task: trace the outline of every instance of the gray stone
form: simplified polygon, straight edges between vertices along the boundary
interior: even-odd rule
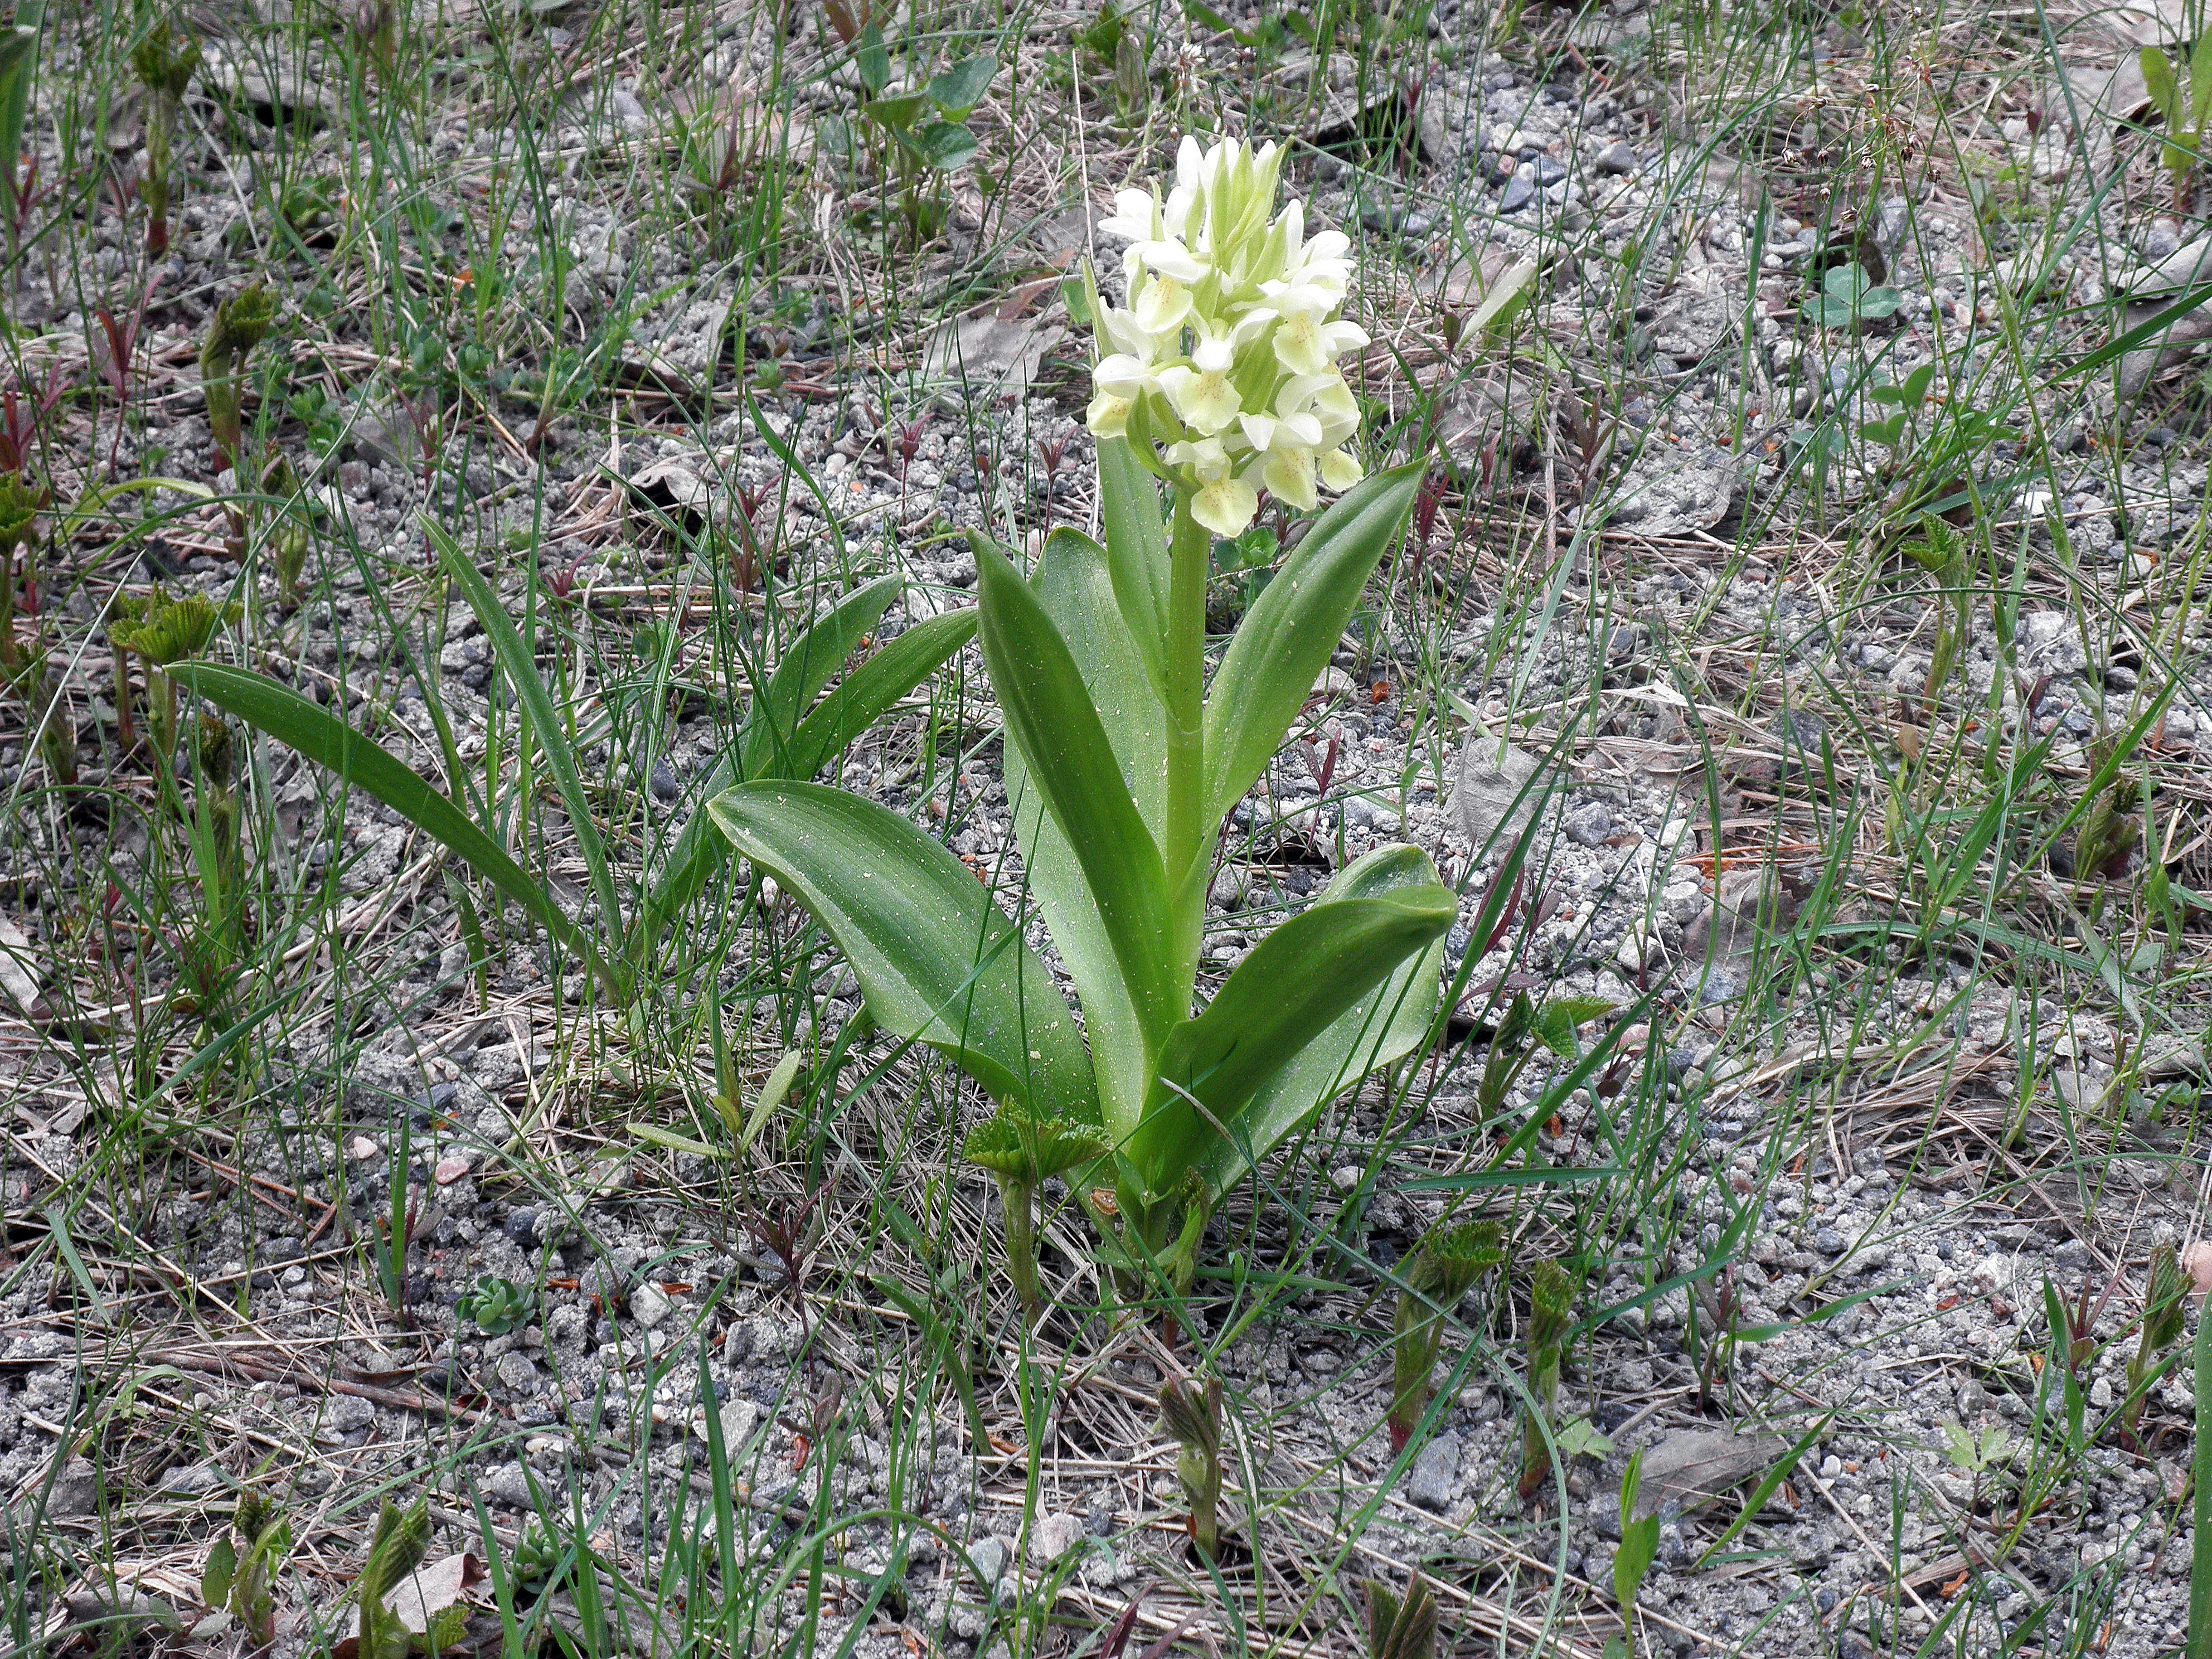
[[[1536,197],[1537,186],[1534,179],[1517,173],[1506,185],[1499,204],[1499,210],[1503,213],[1514,213],[1527,206]]]
[[[969,1559],[981,1583],[987,1587],[995,1586],[1004,1577],[1011,1558],[1011,1552],[1005,1540],[988,1534],[970,1546],[968,1552]]]
[[[1624,141],[1616,141],[1597,157],[1595,166],[1600,173],[1618,176],[1632,175],[1640,170],[1642,164],[1635,150]]]
[[[1038,1517],[1029,1534],[1029,1558],[1033,1566],[1050,1567],[1081,1543],[1086,1532],[1084,1518],[1064,1513],[1048,1513]]]
[[[507,1508],[533,1512],[536,1508],[536,1499],[532,1490],[530,1475],[520,1462],[504,1463],[493,1469],[483,1481],[484,1494],[494,1502]]]
[[[1449,1508],[1457,1496],[1462,1449],[1458,1434],[1448,1431],[1436,1437],[1417,1456],[1407,1476],[1408,1496],[1416,1505],[1440,1513]]]
[[[631,1292],[629,1298],[630,1311],[641,1328],[650,1330],[661,1322],[672,1310],[674,1304],[668,1296],[650,1282],[639,1284]]]
[[[520,1352],[510,1352],[501,1356],[495,1367],[495,1374],[501,1387],[511,1395],[522,1396],[535,1393],[540,1379],[536,1365],[527,1355]]]
[[[1585,848],[1595,848],[1603,844],[1613,831],[1613,822],[1608,810],[1602,802],[1592,800],[1578,804],[1567,815],[1565,826],[1569,839]]]
[[[1540,759],[1478,728],[1470,732],[1462,752],[1450,809],[1461,832],[1480,853],[1496,838],[1503,842],[1517,836],[1528,827],[1548,792],[1538,779]],[[1491,848],[1502,854],[1503,846]]]

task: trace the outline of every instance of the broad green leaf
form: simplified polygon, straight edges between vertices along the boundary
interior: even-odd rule
[[[219,1538],[212,1550],[202,1580],[201,1595],[203,1602],[211,1607],[221,1607],[227,1602],[236,1568],[235,1548],[228,1535]]]
[[[935,76],[929,84],[928,95],[949,120],[963,120],[981,102],[998,70],[998,59],[991,55],[979,54],[962,59]]]
[[[1018,745],[1008,743],[1004,752],[1005,784],[1030,885],[1079,994],[1106,1125],[1118,1138],[1133,1130],[1150,1084],[1150,1050],[1081,866],[1030,780]],[[1105,550],[1073,530],[1061,529],[1048,538],[1033,582],[1039,602],[1066,639],[1084,641],[1077,663],[1142,818],[1157,823],[1163,810],[1165,716],[1118,605]]]
[[[1176,951],[1169,891],[1159,850],[1141,816],[1071,648],[1030,586],[1000,553],[978,539],[975,549],[981,597],[980,639],[1010,744],[1019,746],[1030,783],[1073,848],[1140,1024],[1156,1042],[1188,1014],[1176,1005],[1170,967]]]
[[[426,517],[424,526],[450,577],[476,613],[504,676],[529,716],[538,745],[566,808],[600,909],[603,927],[611,933],[621,926],[621,902],[613,874],[563,725],[529,650],[490,586],[451,535]]]
[[[781,763],[783,749],[793,741],[803,716],[831,676],[838,672],[878,623],[902,584],[899,576],[888,574],[856,588],[787,646],[764,684],[757,689],[739,739],[739,768],[745,781],[787,774]],[[790,770],[789,775],[811,775],[813,767],[804,773]]]
[[[633,1135],[649,1143],[668,1150],[707,1158],[726,1158],[731,1155],[728,1148],[714,1146],[647,1122],[635,1122],[630,1126]]]
[[[2154,46],[2146,46],[2139,52],[2138,61],[2150,100],[2169,128],[2178,128],[2182,116],[2178,83],[2171,65],[2162,51]]]
[[[899,1038],[922,1041],[948,1054],[1001,1103],[1016,1103],[1039,1117],[1098,1121],[1088,1056],[1067,1007],[1046,970],[966,866],[915,824],[866,798],[804,782],[772,781],[737,786],[711,802],[708,810],[733,847],[794,893],[842,951],[878,1024]]]
[[[871,22],[862,31],[856,46],[854,61],[864,86],[872,97],[881,93],[890,78],[890,62],[880,27]]]
[[[978,141],[968,127],[957,122],[935,121],[924,127],[915,138],[916,146],[927,163],[935,170],[949,172],[966,164],[980,149]]]
[[[600,955],[592,939],[554,904],[546,891],[450,799],[374,743],[289,689],[258,674],[214,663],[191,662],[167,670],[177,682],[240,717],[379,799],[460,858],[589,965],[618,1001],[628,995],[626,975]]]
[[[1410,513],[1427,466],[1425,459],[1372,477],[1345,494],[1313,525],[1249,609],[1212,684],[1206,711],[1206,813],[1214,824],[1244,795],[1276,752],[1320,674],[1326,668],[1368,579]]]
[[[2212,35],[2200,32],[2190,58],[2190,93],[2187,120],[2196,145],[2202,146],[2208,130],[2208,114],[2212,114]]]
[[[1153,1194],[1170,1192],[1188,1170],[1204,1165],[1219,1140],[1237,1134],[1241,1116],[1262,1089],[1306,1048],[1449,929],[1458,911],[1455,896],[1433,882],[1377,882],[1314,906],[1276,928],[1236,967],[1203,1014],[1174,1030],[1164,1047],[1144,1120],[1125,1150]],[[1426,862],[1425,854],[1408,847],[1389,868],[1401,874]],[[1257,1158],[1270,1148],[1247,1134],[1249,1156]],[[1376,1012],[1378,1030],[1388,1015]]]
[[[927,108],[927,101],[925,93],[916,91],[899,94],[874,97],[861,106],[864,116],[893,131],[904,131],[911,127]]]
[[[976,614],[971,610],[933,617],[909,629],[852,672],[805,716],[786,745],[764,745],[763,775],[810,779],[849,743],[872,726],[895,703],[923,681],[973,636]],[[723,866],[727,848],[702,808],[685,822],[633,925],[630,944],[634,963],[657,945],[660,933]],[[725,756],[711,776],[702,797],[709,800],[738,781],[735,765]],[[811,660],[811,649],[799,647]]]
[[[1326,1103],[1370,1072],[1392,1065],[1419,1049],[1426,1040],[1438,1006],[1444,940],[1442,931],[1425,949],[1405,957],[1386,981],[1352,1004],[1301,1048],[1254,1095],[1231,1127],[1231,1135],[1209,1147],[1200,1165],[1210,1191],[1218,1195],[1235,1185],[1255,1161],[1301,1130]],[[1316,905],[1435,886],[1438,879],[1426,853],[1413,846],[1398,845],[1376,849],[1349,866],[1335,878]]]
[[[1157,696],[1165,696],[1165,634],[1170,571],[1167,535],[1158,488],[1125,438],[1111,438],[1097,441],[1101,521],[1113,594],[1123,622]]]

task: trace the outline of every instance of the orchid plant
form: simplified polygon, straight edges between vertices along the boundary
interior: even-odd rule
[[[1126,1285],[1186,1285],[1211,1207],[1256,1161],[1370,1070],[1396,1062],[1425,1041],[1437,1004],[1443,939],[1457,910],[1425,854],[1410,845],[1380,848],[1345,868],[1320,900],[1257,944],[1198,1006],[1205,904],[1223,822],[1275,755],[1328,661],[1371,571],[1408,516],[1423,477],[1419,462],[1367,479],[1352,450],[1359,410],[1337,363],[1368,336],[1340,315],[1352,266],[1341,234],[1306,234],[1298,202],[1274,212],[1282,155],[1276,146],[1182,142],[1172,190],[1126,189],[1100,228],[1127,240],[1121,305],[1107,304],[1087,273],[1098,349],[1087,422],[1097,442],[1103,545],[1068,529],[1054,532],[1028,575],[978,537],[980,647],[1003,715],[1005,778],[1027,884],[1081,1000],[1082,1027],[1017,925],[943,843],[883,805],[811,783],[762,781],[728,791],[709,810],[736,848],[804,903],[847,957],[880,1027],[950,1054],[998,1105],[968,1146],[1006,1194],[1010,1253],[1033,1249],[1030,1206],[1043,1179],[1063,1174],[1109,1238],[1109,1259]],[[1253,522],[1262,491],[1299,510],[1339,494],[1250,605],[1208,684],[1205,612],[1213,537],[1236,537]],[[1025,1258],[1012,1275],[1032,1315],[1042,1299]]]

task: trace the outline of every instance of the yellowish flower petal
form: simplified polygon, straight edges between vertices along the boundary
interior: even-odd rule
[[[1229,538],[1239,535],[1249,526],[1257,509],[1257,492],[1241,480],[1233,477],[1222,478],[1200,489],[1192,499],[1192,514],[1197,523],[1218,535]]]

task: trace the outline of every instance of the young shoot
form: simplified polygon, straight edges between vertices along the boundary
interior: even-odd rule
[[[1176,1468],[1177,1478],[1191,1506],[1190,1534],[1194,1547],[1200,1558],[1210,1562],[1218,1559],[1219,1540],[1218,1507],[1222,1485],[1221,1441],[1222,1389],[1218,1379],[1209,1377],[1202,1382],[1194,1379],[1170,1379],[1163,1385],[1159,1396],[1164,1426],[1180,1447]]]
[[[1394,1386],[1389,1426],[1393,1453],[1404,1451],[1426,1410],[1431,1393],[1431,1379],[1446,1316],[1483,1273],[1503,1262],[1502,1231],[1497,1223],[1474,1222],[1436,1229],[1423,1239],[1406,1265],[1394,1322]]]

